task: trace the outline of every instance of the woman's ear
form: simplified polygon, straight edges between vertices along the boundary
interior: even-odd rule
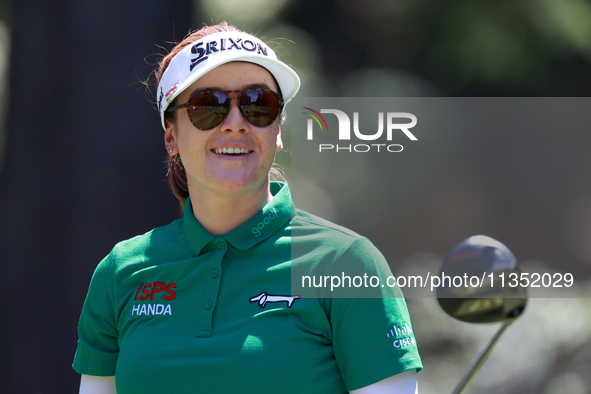
[[[167,120],[165,120],[166,124],[166,128],[164,137],[165,143],[166,148],[169,155],[173,156],[179,153],[174,124]]]

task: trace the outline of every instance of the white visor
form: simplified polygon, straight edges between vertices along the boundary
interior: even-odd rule
[[[164,73],[158,86],[157,94],[158,106],[163,128],[166,129],[165,118],[164,114],[170,103],[182,92],[202,76],[213,69],[225,63],[236,61],[244,61],[257,64],[267,69],[274,77],[278,84],[285,103],[289,102],[296,94],[300,86],[300,79],[294,70],[278,59],[274,51],[267,45],[259,39],[243,32],[227,31],[208,35],[182,49],[171,61]]]

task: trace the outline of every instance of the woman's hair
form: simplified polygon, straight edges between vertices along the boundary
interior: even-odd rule
[[[155,77],[155,86],[158,86],[165,71],[174,57],[184,48],[196,41],[201,39],[206,36],[217,33],[231,31],[244,32],[229,24],[226,21],[216,25],[206,26],[196,31],[189,33],[180,43],[176,44],[170,52],[160,60],[154,73]],[[186,174],[181,161],[180,155],[171,156],[169,155],[166,162],[168,170],[168,178],[169,184],[174,195],[179,201],[180,207],[182,211],[189,194]],[[276,168],[272,168],[271,173],[274,177],[280,180],[285,180],[281,169]],[[170,122],[174,121],[175,112],[165,114],[165,121]],[[280,123],[286,118],[284,110],[280,116]],[[170,106],[175,105],[173,101]],[[277,92],[281,95],[281,91]]]

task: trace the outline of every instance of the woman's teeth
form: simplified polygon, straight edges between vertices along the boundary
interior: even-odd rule
[[[229,148],[223,147],[225,148],[219,148],[213,149],[214,153],[219,154],[241,154],[250,153],[251,151],[247,149],[243,148]]]

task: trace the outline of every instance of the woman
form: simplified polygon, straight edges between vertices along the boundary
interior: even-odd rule
[[[117,245],[95,270],[79,323],[79,340],[73,368],[82,375],[80,393],[286,392],[416,393],[416,372],[422,368],[405,303],[398,289],[383,288],[372,298],[336,298],[315,288],[316,297],[292,292],[292,280],[302,276],[362,272],[385,278],[390,272],[384,258],[370,242],[355,233],[293,208],[287,184],[270,182],[269,175],[276,151],[282,150],[280,121],[284,105],[297,93],[300,83],[296,72],[278,60],[273,50],[260,40],[225,24],[203,28],[189,36],[164,58],[156,74],[158,81],[158,106],[165,131],[165,143],[169,156],[169,178],[173,191],[184,208],[183,218]]]

